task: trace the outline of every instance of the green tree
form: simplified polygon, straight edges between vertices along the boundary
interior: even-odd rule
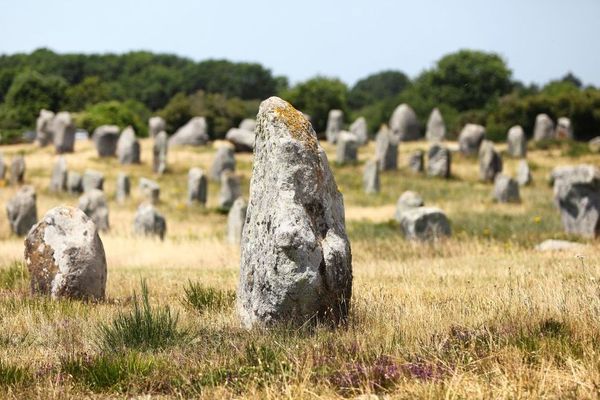
[[[407,75],[399,71],[384,71],[370,75],[358,81],[348,93],[348,105],[355,110],[378,102],[379,101],[395,97],[401,93],[406,88],[410,85],[410,80]]]
[[[124,94],[122,88],[117,84],[113,84],[102,82],[98,76],[88,76],[79,83],[75,85],[68,87],[66,91],[65,108],[71,111],[79,111],[96,103],[112,100],[123,100]]]
[[[133,100],[127,100],[123,102],[117,101],[111,101],[98,103],[88,107],[76,116],[76,122],[77,126],[87,130],[90,133],[99,126],[104,125],[116,125],[123,129],[130,124],[133,127],[137,136],[143,137],[148,135],[147,122],[151,112],[141,103]]]

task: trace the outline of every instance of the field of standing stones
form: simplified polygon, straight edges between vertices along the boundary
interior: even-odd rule
[[[427,121],[419,121],[409,104],[400,104],[378,132],[367,132],[367,120],[346,121],[343,111],[331,109],[325,132],[314,133],[309,117],[276,96],[262,102],[255,120],[246,119],[219,141],[209,141],[206,119],[199,115],[175,132],[165,132],[165,121],[155,116],[148,121],[150,138],[138,138],[132,126],[100,125],[87,139],[79,135],[69,112],[39,111],[35,142],[0,147],[0,201],[7,210],[0,223],[0,388],[3,398],[90,398],[150,396],[169,398],[597,398],[600,394],[600,141],[575,142],[569,119],[537,115],[533,133],[515,125],[508,131],[506,144],[489,141],[484,126],[467,123],[457,136],[447,132],[442,113],[435,108]]]

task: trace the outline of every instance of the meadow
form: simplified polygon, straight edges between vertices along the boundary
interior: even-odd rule
[[[239,248],[226,242],[226,216],[217,210],[218,183],[210,182],[207,208],[186,206],[187,172],[192,166],[208,170],[215,152],[212,147],[170,149],[168,173],[158,178],[151,175],[151,140],[143,139],[141,165],[119,166],[116,159],[99,159],[91,142],[76,142],[76,153],[65,155],[69,170],[97,169],[105,174],[105,191],[109,199],[111,232],[101,233],[108,261],[107,301],[99,303],[56,301],[31,295],[23,257],[23,238],[11,235],[6,217],[0,217],[0,398],[113,398],[145,396],[156,398],[299,398],[303,399],[370,398],[518,399],[523,398],[591,399],[600,397],[600,241],[570,237],[564,233],[547,178],[553,166],[599,161],[574,142],[530,147],[528,157],[534,184],[521,189],[521,204],[496,204],[491,197],[492,185],[478,182],[477,160],[454,155],[451,180],[429,178],[409,172],[407,164],[410,151],[427,148],[426,142],[400,144],[400,170],[381,174],[381,193],[372,196],[362,192],[362,167],[374,153],[374,143],[360,149],[357,165],[335,166],[335,148],[324,143],[346,206],[346,224],[352,247],[354,279],[351,316],[347,324],[334,329],[326,326],[247,331],[240,328],[234,307],[239,265]],[[453,233],[449,240],[428,244],[406,242],[393,218],[397,198],[408,189],[421,193],[426,204],[442,208],[451,220]],[[5,161],[18,152],[25,152],[27,165],[26,182],[37,187],[38,217],[58,204],[77,205],[77,196],[49,192],[50,173],[56,156],[51,148],[38,149],[33,145],[2,146]],[[132,236],[133,217],[141,198],[136,186],[141,176],[157,179],[161,186],[159,210],[167,218],[167,235],[164,241]],[[538,252],[534,245],[549,238],[576,240],[586,245],[577,251]],[[132,197],[123,205],[114,200],[116,175],[126,170],[132,178]],[[238,171],[243,175],[243,191],[247,197],[252,161],[251,154],[236,154]],[[5,204],[17,189],[7,186],[0,188],[0,204]],[[504,157],[504,171],[514,176],[518,161]]]

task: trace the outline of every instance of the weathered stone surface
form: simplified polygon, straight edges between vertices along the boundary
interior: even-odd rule
[[[495,177],[494,182],[493,197],[497,202],[504,203],[516,203],[520,202],[520,198],[519,187],[517,181],[508,176],[501,173],[498,173]]]
[[[433,177],[438,177],[448,179],[451,175],[451,151],[444,146],[440,144],[436,143],[436,144],[431,145],[428,151],[427,175]]]
[[[232,128],[228,130],[225,139],[229,141],[234,145],[235,151],[242,152],[252,152],[254,147],[255,135],[254,131],[247,130],[238,128]]]
[[[81,174],[77,172],[73,171],[68,171],[67,174],[67,189],[66,189],[69,194],[77,194],[83,192],[83,180]]]
[[[130,196],[131,184],[129,176],[125,173],[119,173],[117,177],[116,188],[116,200],[121,203],[125,202]]]
[[[349,132],[345,131],[340,131],[337,136],[336,145],[336,163],[341,165],[356,162],[357,160],[359,143],[355,135]]]
[[[147,178],[141,177],[139,183],[140,196],[144,199],[148,201],[152,204],[157,204],[160,199],[160,185],[155,181]]]
[[[99,231],[109,231],[109,211],[106,199],[103,191],[97,189],[93,189],[83,194],[79,199],[78,208],[81,210],[94,222]]]
[[[154,136],[153,153],[153,172],[157,174],[161,175],[165,173],[167,169],[168,140],[167,134],[164,130]]]
[[[475,155],[478,153],[481,143],[484,139],[485,135],[485,129],[483,126],[475,124],[466,124],[463,128],[459,135],[459,149],[461,153],[467,156]]]
[[[431,142],[440,142],[445,140],[446,136],[446,127],[441,113],[438,108],[434,108],[431,113],[427,122],[426,139]]]
[[[20,188],[14,196],[7,201],[6,210],[9,223],[12,232],[20,236],[26,235],[32,226],[36,224],[37,220],[37,215],[36,196],[35,189],[31,186],[27,185]]]
[[[533,137],[535,141],[553,139],[554,137],[554,124],[551,118],[546,114],[539,114],[536,118]]]
[[[600,136],[597,136],[589,141],[588,145],[591,152],[594,153],[600,153]]]
[[[81,180],[81,184],[83,192],[87,192],[93,189],[103,190],[104,180],[104,176],[101,172],[94,170],[89,169],[85,171]]]
[[[600,168],[587,164],[574,166],[558,167],[553,170],[551,179],[554,185],[554,199],[560,211],[563,225],[566,232],[592,238],[600,235]]]
[[[548,239],[539,244],[535,246],[535,249],[539,251],[574,251],[581,250],[586,247],[580,243],[562,240],[558,240]]]
[[[235,171],[236,164],[234,150],[233,146],[229,145],[223,144],[218,145],[215,155],[210,171],[210,176],[211,180],[219,182],[224,171]]]
[[[247,131],[254,132],[256,127],[256,122],[254,119],[246,118],[241,121],[239,125],[239,129]]]
[[[379,168],[377,160],[369,160],[366,164],[364,169],[363,180],[363,185],[365,193],[372,194],[379,193],[380,189],[380,185]]]
[[[362,146],[368,143],[369,138],[368,135],[368,127],[367,122],[365,118],[361,116],[352,123],[349,128],[350,133],[354,134],[358,142],[359,146]]]
[[[241,240],[242,234],[243,229],[246,217],[247,209],[247,203],[242,197],[238,197],[234,202],[228,214],[227,231],[227,239],[230,244],[239,244]]]
[[[75,134],[76,128],[71,116],[69,112],[60,112],[51,120],[50,129],[53,135],[54,144],[57,154],[66,153],[74,151]]]
[[[36,121],[36,137],[35,141],[39,146],[43,147],[53,142],[53,133],[51,129],[51,124],[53,119],[55,115],[54,112],[48,110],[42,109]]]
[[[204,117],[194,117],[185,125],[179,128],[169,139],[169,146],[175,146],[186,145],[199,146],[204,145],[210,140],[207,131],[207,124]]]
[[[99,300],[104,299],[105,295],[107,272],[106,258],[102,242],[97,232],[96,225],[80,210],[70,207],[61,206],[52,209],[32,228],[25,241],[25,260],[29,271],[31,290],[34,294],[50,295],[53,299],[62,298],[90,300]]]
[[[383,124],[376,136],[376,157],[380,171],[392,170],[396,170],[398,162],[398,146],[399,142],[397,137],[392,134],[386,125]]]
[[[502,160],[499,154],[495,150],[493,142],[485,139],[481,144],[479,152],[479,176],[481,181],[492,182],[497,174],[501,172],[503,168]]]
[[[420,126],[414,111],[408,104],[402,104],[397,106],[392,115],[389,122],[389,125],[393,135],[401,141],[409,141],[421,139]]]
[[[165,131],[166,129],[166,122],[162,117],[158,116],[154,116],[150,118],[149,119],[148,123],[149,127],[149,136],[152,138],[156,137],[159,133]]]
[[[423,172],[425,168],[424,161],[424,151],[420,150],[416,150],[410,154],[408,164],[409,168],[414,172],[419,173]]]
[[[401,222],[403,213],[409,210],[420,207],[424,206],[424,201],[421,196],[417,193],[413,191],[405,191],[399,198],[396,205],[396,210],[395,219],[399,222]]]
[[[92,140],[93,140],[99,157],[111,157],[115,156],[117,147],[117,143],[119,140],[119,136],[120,130],[118,126],[114,125],[103,125],[96,128],[92,136]]]
[[[329,111],[327,123],[326,128],[326,138],[329,143],[335,144],[337,141],[337,136],[339,132],[343,129],[344,119],[343,111],[335,109]]]
[[[123,130],[118,140],[117,147],[116,151],[119,162],[123,165],[134,164],[140,164],[140,153],[141,151],[140,144],[136,137],[135,132],[131,126],[129,126]]]
[[[225,170],[221,175],[220,181],[221,183],[218,200],[218,205],[221,210],[229,210],[236,199],[241,196],[241,177],[230,170]]]
[[[568,117],[560,117],[557,121],[556,129],[554,135],[555,139],[573,139],[573,131],[571,121]]]
[[[406,238],[410,240],[428,241],[441,239],[451,235],[451,231],[450,222],[442,210],[434,207],[419,207],[408,209],[403,212],[400,224],[402,230]]]
[[[187,201],[189,205],[196,203],[198,203],[205,207],[207,199],[208,180],[205,173],[202,169],[198,168],[190,168],[188,175],[188,197]]]
[[[23,155],[18,155],[13,157],[11,161],[10,170],[10,185],[18,185],[23,183],[26,169],[25,159]]]
[[[524,160],[520,160],[517,169],[516,179],[519,185],[522,186],[526,186],[530,184],[532,180],[532,177],[529,166],[526,160],[522,159]]]
[[[279,322],[302,325],[311,321],[329,321],[336,323],[344,321],[349,311],[352,282],[351,252],[345,229],[343,201],[328,164],[326,157],[309,122],[288,103],[278,98],[272,97],[261,104],[257,120],[258,124],[254,163],[247,216],[242,236],[242,249],[238,308],[244,327],[266,326]]]
[[[148,203],[143,203],[138,207],[134,221],[134,234],[141,236],[157,236],[163,241],[166,233],[166,219],[156,210],[152,204]]]
[[[525,158],[527,153],[527,139],[525,133],[523,129],[519,124],[510,128],[507,134],[508,154],[513,157],[520,158]]]
[[[51,178],[49,190],[53,192],[62,192],[67,190],[67,173],[68,175],[66,159],[61,155],[56,161],[53,168]]]

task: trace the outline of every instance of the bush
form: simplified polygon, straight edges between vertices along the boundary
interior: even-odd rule
[[[86,130],[91,133],[99,126],[104,125],[116,125],[123,129],[129,125],[133,127],[137,136],[144,137],[148,135],[147,121],[150,115],[149,111],[143,104],[133,100],[128,100],[123,102],[113,101],[98,103],[87,108],[81,113],[76,115],[76,125]]]

